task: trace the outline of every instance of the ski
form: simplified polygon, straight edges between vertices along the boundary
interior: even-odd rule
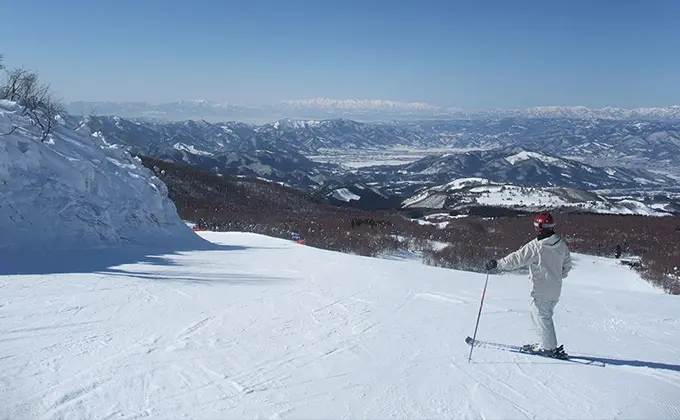
[[[465,340],[468,345],[476,347],[489,348],[506,351],[542,357],[553,360],[557,360],[581,364],[599,366],[604,367],[605,365],[603,362],[585,359],[576,360],[580,358],[576,356],[570,356],[566,359],[551,357],[543,354],[532,352],[522,350],[521,346],[477,340],[473,340],[469,335]]]

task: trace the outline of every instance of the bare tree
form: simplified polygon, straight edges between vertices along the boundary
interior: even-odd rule
[[[20,69],[16,69],[7,72],[6,83],[2,90],[2,99],[6,99],[11,101],[15,101],[19,102],[20,98],[20,93],[22,89],[22,85],[25,85],[26,70]]]
[[[22,106],[23,114],[29,117],[41,130],[40,141],[44,142],[53,131],[57,123],[57,117],[65,115],[65,110],[63,106],[59,101],[54,99],[51,92],[50,86],[41,84],[37,73],[28,71],[24,69],[15,68],[11,71],[7,72],[6,84],[0,91],[2,98],[16,102]],[[11,132],[17,130],[14,126]]]

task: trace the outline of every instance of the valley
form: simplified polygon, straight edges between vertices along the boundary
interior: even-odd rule
[[[361,168],[374,166],[398,165],[411,163],[424,157],[452,151],[450,148],[430,148],[418,149],[420,148],[394,147],[396,148],[378,149],[363,149],[359,150],[333,149],[319,150],[319,154],[312,154],[306,157],[315,162],[324,163],[330,163],[339,165],[349,171]]]
[[[131,154],[166,160],[224,176],[240,176],[266,179],[326,198],[335,205],[372,209],[400,208],[427,190],[466,178],[481,178],[511,188],[530,188],[538,195],[552,194],[545,188],[566,188],[581,191],[565,200],[542,201],[541,205],[563,204],[573,209],[620,214],[679,214],[680,170],[673,162],[680,159],[680,123],[670,120],[595,120],[559,118],[489,117],[466,120],[439,120],[364,122],[342,118],[315,120],[284,119],[260,125],[233,121],[212,123],[205,120],[161,121],[122,118],[118,116],[71,116],[71,123],[88,129],[108,143],[124,146]],[[502,199],[483,206],[533,210],[524,204],[537,198],[527,197],[521,200]],[[452,210],[459,206],[449,196],[447,207],[439,200],[432,210]],[[631,203],[613,206],[609,201],[619,202],[624,199]],[[482,206],[463,199],[467,207]],[[575,196],[590,196],[590,200],[580,201]]]

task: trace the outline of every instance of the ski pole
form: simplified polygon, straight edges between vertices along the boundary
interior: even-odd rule
[[[483,304],[489,278],[489,272],[487,271],[486,279],[481,299],[479,311],[477,319],[473,337],[473,341],[472,343],[468,361],[469,363],[471,360],[471,358],[474,347],[474,343],[476,339],[476,336],[479,323],[481,315],[482,309]]]

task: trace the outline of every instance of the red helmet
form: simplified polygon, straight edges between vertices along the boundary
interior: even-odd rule
[[[546,212],[542,212],[537,215],[535,219],[534,224],[536,230],[541,232],[553,230],[555,226],[555,222],[553,217],[550,213]]]

